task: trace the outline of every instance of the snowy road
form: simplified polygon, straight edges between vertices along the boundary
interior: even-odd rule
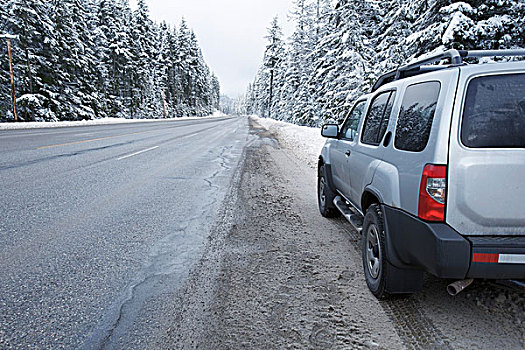
[[[247,141],[248,127],[246,118],[216,118],[203,120],[173,121],[37,130],[0,131],[0,180],[2,184],[0,195],[0,348],[117,348],[140,347],[141,342],[162,326],[162,317],[176,302],[177,291],[200,254],[221,203],[226,195]]]

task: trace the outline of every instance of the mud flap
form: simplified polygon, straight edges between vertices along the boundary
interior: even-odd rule
[[[420,270],[399,269],[391,264],[387,261],[388,266],[388,270],[387,279],[385,287],[387,293],[392,294],[406,294],[415,293],[423,289],[423,282],[424,272]]]

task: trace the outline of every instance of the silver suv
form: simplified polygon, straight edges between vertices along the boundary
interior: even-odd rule
[[[382,298],[392,294],[416,292],[422,288],[424,270],[438,277],[464,281],[451,286],[451,292],[458,291],[474,278],[493,279],[525,279],[525,61],[487,64],[467,64],[463,61],[468,57],[525,56],[525,50],[471,51],[451,50],[402,67],[381,77],[370,92],[357,100],[341,127],[336,124],[325,124],[321,133],[328,139],[319,158],[318,175],[318,201],[321,214],[327,218],[343,214],[362,235],[362,258],[367,285],[376,297]],[[449,64],[427,65],[447,60]]]

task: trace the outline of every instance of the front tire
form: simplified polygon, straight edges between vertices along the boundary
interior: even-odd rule
[[[317,193],[319,210],[322,216],[328,218],[338,217],[340,213],[337,209],[333,203],[333,201],[336,197],[336,193],[331,189],[328,183],[327,178],[326,169],[324,165],[320,165],[318,172],[318,176]]]

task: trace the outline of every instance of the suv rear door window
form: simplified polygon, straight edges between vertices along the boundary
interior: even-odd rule
[[[471,80],[468,86],[464,108],[461,130],[461,141],[465,146],[473,148],[525,148],[525,74],[506,74],[480,77]]]
[[[395,91],[389,91],[377,95],[372,102],[363,129],[363,133],[361,141],[366,144],[379,145],[386,131],[395,98]]]
[[[441,86],[439,82],[435,81],[433,82],[428,82],[411,85],[406,89],[397,123],[396,129],[395,146],[397,149],[415,152],[419,152],[424,150],[428,142],[439,95]]]

